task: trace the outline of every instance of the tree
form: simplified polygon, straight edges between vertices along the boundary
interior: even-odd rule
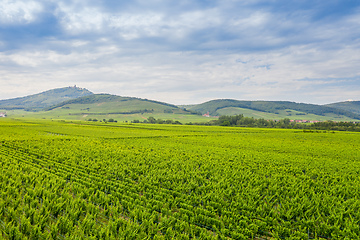
[[[230,122],[227,120],[224,121],[219,125],[224,126],[231,126]]]
[[[164,122],[167,124],[173,124],[173,120],[169,119]]]
[[[155,118],[151,116],[152,117],[150,117],[147,119],[149,123],[156,123],[156,119]]]
[[[165,122],[161,119],[157,119],[156,122],[158,124],[163,124]]]

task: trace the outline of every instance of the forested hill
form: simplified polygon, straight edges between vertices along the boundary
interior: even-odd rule
[[[328,104],[326,106],[335,108],[340,109],[341,109],[355,113],[360,115],[360,101],[346,101],[344,102],[340,102],[336,103]]]
[[[59,88],[46,91],[36,94],[23,97],[16,98],[3,100],[0,100],[0,109],[15,109],[36,110],[40,110],[62,102],[71,99],[73,99],[93,94],[92,92],[84,88],[80,88],[75,86],[71,87]]]
[[[116,115],[143,114],[183,114],[187,115],[202,114],[208,113],[212,116],[219,116],[224,115],[229,116],[242,114],[243,116],[273,120],[288,118],[294,120],[300,119],[304,120],[335,121],[356,121],[360,120],[360,101],[342,102],[325,105],[320,105],[290,102],[291,101],[243,101],[231,99],[223,99],[213,100],[200,104],[195,105],[181,106],[181,107],[168,103],[134,97],[125,97],[108,94],[95,94],[85,88],[81,88],[74,86],[54,89],[23,97],[4,100],[0,100],[0,109],[5,111],[18,109],[25,110],[28,117],[32,110],[36,113],[36,117],[40,117],[41,114],[45,114],[43,118],[47,117],[52,118],[69,118],[69,116],[88,115],[99,117],[102,115]],[[15,111],[7,114],[20,115],[25,115],[19,111]],[[168,115],[160,116],[158,118],[168,118]],[[143,119],[143,116],[137,117]]]
[[[63,102],[45,109],[47,111],[51,111],[55,112],[60,111],[67,111],[71,114],[75,115],[78,114],[82,115],[84,114],[88,115],[115,114],[124,114],[147,113],[191,113],[188,111],[180,108],[174,105],[162,102],[151,100],[132,97],[124,97],[115,95],[107,94],[95,94],[87,96],[79,98],[66,101]]]
[[[299,115],[308,114],[312,114],[321,116],[330,115],[339,115],[344,116],[355,119],[360,119],[359,114],[345,110],[328,106],[316,105],[312,104],[298,103],[287,101],[242,101],[230,99],[219,99],[217,100],[213,100],[200,104],[189,107],[191,110],[200,112],[203,114],[209,112],[210,115],[216,116],[220,115],[219,110],[228,108],[249,109],[261,112],[271,113],[278,114],[282,111],[293,111]]]
[[[74,104],[92,104],[97,103],[97,104],[101,103],[112,102],[124,102],[137,100],[143,102],[147,102],[155,104],[157,104],[169,107],[178,109],[178,107],[174,105],[162,102],[151,100],[132,97],[124,97],[115,95],[107,94],[92,94],[94,95],[85,96],[80,98],[68,100],[52,106],[46,109],[46,110],[50,110],[67,105]]]

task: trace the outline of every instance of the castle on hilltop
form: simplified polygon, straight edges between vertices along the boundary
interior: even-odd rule
[[[69,88],[75,88],[81,90],[85,89],[83,88],[78,87],[75,85],[73,86],[69,86]]]

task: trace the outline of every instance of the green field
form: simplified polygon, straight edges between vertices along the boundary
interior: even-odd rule
[[[262,118],[269,120],[278,120],[282,119],[287,118],[294,120],[298,120],[321,121],[359,121],[359,120],[348,117],[342,115],[338,115],[331,113],[327,113],[323,115],[318,115],[306,113],[300,111],[292,110],[293,109],[278,110],[278,114],[272,113],[253,110],[252,109],[233,107],[222,108],[216,111],[221,115],[235,115],[242,114],[246,117],[252,117],[256,119]]]
[[[51,111],[45,111],[35,112],[20,110],[4,110],[0,112],[7,112],[8,118],[23,119],[27,119],[40,120],[44,119],[53,120],[83,120],[94,119],[101,120],[105,119],[107,120],[111,118],[116,120],[119,122],[130,122],[134,120],[138,120],[143,121],[149,117],[153,117],[157,119],[179,121],[183,124],[193,122],[207,122],[216,118],[209,118],[199,115],[184,113],[165,113],[160,111],[149,113],[120,114],[112,114],[105,112],[91,112],[91,114],[84,112],[82,113],[81,111],[68,109],[56,109]]]
[[[320,105],[300,103],[285,101],[246,101],[231,99],[216,99],[201,104],[185,106],[188,109],[199,112],[203,114],[208,112],[212,115],[216,116],[223,115],[234,115],[243,114],[247,117],[262,118],[270,120],[277,120],[287,118],[301,120],[313,120],[324,121],[328,120],[337,121],[358,121],[360,118],[356,110],[358,109],[359,105],[354,103],[351,107],[347,105],[346,107],[342,104],[335,104],[331,106],[338,106],[334,108],[327,105]]]
[[[130,122],[134,120],[143,121],[149,117],[153,117],[157,119],[178,121],[182,123],[197,122],[206,122],[210,119],[200,115],[189,112],[170,104],[144,99],[117,96],[106,94],[93,94],[91,95],[63,102],[51,107],[37,111],[27,111],[23,109],[16,109],[12,110],[0,109],[0,112],[5,112],[9,118],[22,119],[37,119],[60,120],[80,120],[97,119],[98,121],[113,119],[119,122]]]
[[[17,120],[2,118],[0,122],[0,236],[4,239],[360,239],[360,137],[358,133],[222,127],[108,123],[99,123],[81,121]]]
[[[124,97],[107,94],[93,94],[73,99],[43,108],[37,108],[33,111],[29,108],[8,110],[0,108],[0,112],[5,112],[9,118],[39,119],[58,120],[82,120],[95,119],[99,121],[113,119],[119,122],[130,122],[134,120],[143,121],[149,117],[153,117],[157,119],[177,121],[181,123],[202,123],[217,119],[216,117],[208,118],[201,115],[208,112],[212,116],[217,116],[226,115],[231,116],[241,114],[246,117],[251,117],[255,119],[278,120],[286,118],[293,120],[324,121],[347,121],[352,122],[359,121],[359,117],[357,114],[325,106],[287,102],[246,101],[228,100],[216,100],[197,105],[182,106],[183,108],[171,104],[145,99],[130,97]],[[74,88],[65,88],[66,92]],[[40,100],[44,96],[40,93]],[[32,102],[32,106],[36,103]]]

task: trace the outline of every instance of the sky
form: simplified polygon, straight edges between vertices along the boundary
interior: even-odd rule
[[[324,104],[349,100],[360,100],[360,1],[356,0],[278,0],[131,0],[0,0],[0,99],[20,97],[52,89],[76,85],[96,93],[105,93],[151,99],[174,104],[195,104],[214,99],[289,101],[318,104]]]

